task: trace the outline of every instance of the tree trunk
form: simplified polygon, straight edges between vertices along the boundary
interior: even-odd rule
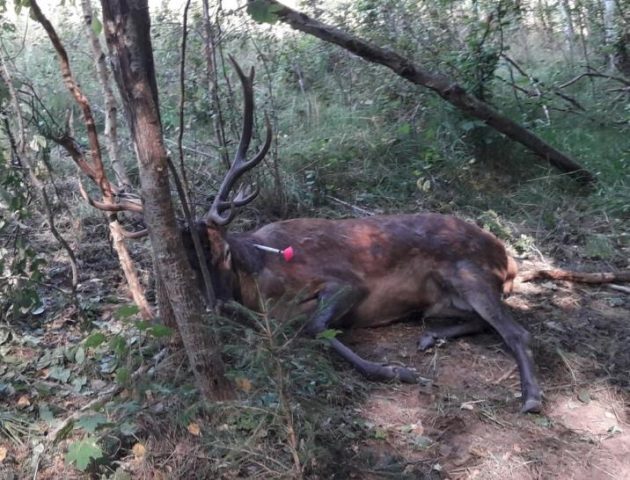
[[[145,216],[159,274],[164,281],[169,300],[197,383],[203,395],[210,399],[223,399],[231,397],[233,392],[230,384],[225,377],[219,347],[211,329],[204,320],[203,304],[198,290],[192,281],[193,274],[182,249],[170,195],[167,159],[167,154],[163,141],[152,49],[150,37],[150,23],[147,0],[102,0],[103,15],[106,37],[113,63],[115,77],[120,91],[138,158]]]
[[[564,19],[564,24],[563,28],[567,45],[569,49],[569,58],[572,65],[575,63],[575,41],[576,37],[571,8],[569,4],[568,0],[561,0],[560,4]]]
[[[615,67],[615,46],[618,39],[618,35],[616,21],[616,0],[603,0],[603,12],[604,32],[605,46],[608,52],[607,54],[608,60],[608,68],[610,72],[613,72]]]
[[[479,119],[503,134],[523,145],[563,172],[573,174],[582,182],[591,184],[596,182],[595,177],[572,159],[517,123],[495,110],[488,104],[467,93],[465,89],[450,78],[440,73],[431,72],[392,51],[371,44],[355,36],[334,27],[325,24],[287,7],[274,0],[264,0],[281,21],[288,24],[293,28],[338,45],[371,62],[386,66],[402,77],[413,83],[427,87],[467,114]]]
[[[209,0],[202,0],[203,16],[203,30],[204,52],[206,63],[206,73],[209,97],[211,102],[211,107],[216,113],[216,118],[212,119],[213,128],[215,133],[215,138],[223,162],[228,169],[230,163],[226,146],[226,142],[222,110],[218,93],[218,80],[215,49],[215,36],[213,30],[213,26],[210,17]]]

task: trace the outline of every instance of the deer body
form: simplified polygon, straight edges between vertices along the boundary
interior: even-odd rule
[[[256,279],[256,288],[267,300],[272,299],[305,297],[306,304],[331,285],[356,291],[356,302],[343,317],[335,320],[346,326],[369,327],[383,325],[405,317],[414,312],[431,312],[433,317],[443,309],[473,311],[448,282],[454,276],[457,262],[476,260],[478,270],[488,287],[500,294],[515,272],[508,269],[508,257],[502,244],[490,234],[455,217],[432,214],[418,215],[398,215],[339,220],[315,219],[297,219],[271,223],[252,233],[227,235],[226,241],[242,247],[231,250],[234,263]],[[278,248],[293,246],[295,257],[288,263],[282,257],[255,249],[251,244],[263,244]],[[247,306],[256,310],[259,304],[254,292],[241,292]],[[244,247],[248,249],[248,255],[237,257]],[[247,278],[244,283],[252,289],[253,283]],[[252,255],[257,257],[257,262],[251,262]],[[252,269],[246,262],[254,263]]]
[[[308,218],[282,221],[269,224],[253,232],[228,234],[212,223],[201,227],[211,253],[208,264],[219,281],[214,290],[222,292],[222,300],[235,299],[257,311],[267,302],[287,314],[306,314],[308,333],[316,334],[328,328],[380,326],[416,314],[421,318],[463,318],[466,323],[424,333],[419,342],[420,349],[430,348],[439,337],[453,337],[479,331],[490,325],[500,334],[516,358],[521,375],[525,411],[538,411],[541,406],[541,393],[535,378],[528,333],[513,320],[501,300],[501,295],[510,291],[517,266],[498,239],[476,226],[452,216],[435,214],[378,216],[358,219],[333,220]],[[397,378],[411,383],[418,377],[410,369],[382,365],[362,359],[336,339],[330,341],[333,349],[369,378],[386,379]],[[258,250],[255,243],[282,249],[292,245],[295,257],[288,262],[279,255]]]

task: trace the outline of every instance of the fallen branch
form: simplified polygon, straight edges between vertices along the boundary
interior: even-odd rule
[[[519,274],[518,279],[522,282],[527,282],[540,279],[557,280],[564,280],[573,282],[597,284],[617,282],[625,283],[630,281],[630,271],[610,272],[578,272],[558,269],[552,270],[538,270],[530,272],[526,272]]]
[[[628,294],[630,294],[630,288],[615,284],[610,284],[609,283],[608,288],[618,291]]]

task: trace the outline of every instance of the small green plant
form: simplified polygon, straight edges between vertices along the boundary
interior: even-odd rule
[[[5,161],[0,151],[0,317],[10,320],[40,309],[42,304],[37,291],[37,287],[42,278],[42,269],[45,264],[44,260],[31,245],[25,227],[25,223],[30,216],[29,195],[28,189],[18,168]]]

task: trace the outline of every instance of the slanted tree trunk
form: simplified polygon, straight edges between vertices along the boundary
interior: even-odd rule
[[[595,183],[595,177],[567,155],[561,152],[527,129],[495,110],[489,105],[470,94],[454,80],[440,73],[429,71],[393,51],[376,46],[358,37],[309,17],[274,0],[264,0],[268,7],[283,22],[288,24],[293,28],[338,45],[371,62],[386,66],[402,77],[413,83],[429,88],[465,113],[481,120],[491,127],[523,145],[563,172],[572,174],[585,183]]]
[[[144,213],[159,274],[164,281],[167,293],[197,384],[207,399],[225,399],[232,395],[231,385],[226,379],[218,345],[213,332],[204,320],[203,304],[200,293],[192,281],[193,274],[182,249],[170,195],[167,159],[167,154],[163,141],[150,32],[150,22],[147,0],[101,0],[106,38],[113,64],[115,76],[125,109],[138,159],[144,207]]]

